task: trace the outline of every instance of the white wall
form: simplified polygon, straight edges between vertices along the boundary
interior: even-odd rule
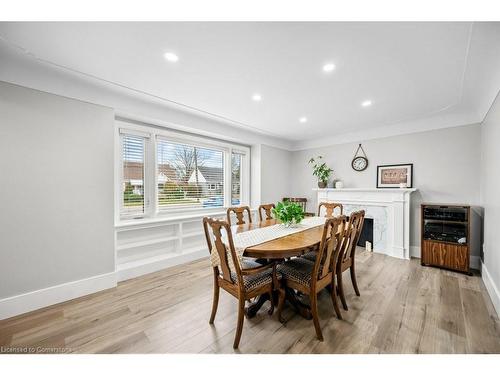
[[[290,194],[291,168],[292,152],[269,146],[262,145],[260,150],[261,166],[261,188],[260,199],[262,204],[275,203],[279,201]]]
[[[251,146],[251,154],[250,169],[251,167],[250,176],[250,203],[251,207],[258,207],[261,203],[261,144]]]
[[[114,272],[115,264],[113,202],[114,113],[112,109],[65,98],[10,84],[0,82],[0,208],[0,302],[6,298],[78,280]],[[5,315],[4,304],[0,303],[0,318]]]
[[[500,149],[499,145],[500,137],[500,98],[498,95],[481,127],[482,145],[481,178],[481,203],[484,209],[483,275],[483,279],[498,313],[500,314],[500,253],[499,249],[500,237],[500,167]]]
[[[479,173],[481,132],[480,125],[471,125],[377,139],[363,142],[363,147],[369,160],[368,169],[362,172],[356,172],[351,167],[351,161],[359,143],[337,144],[325,147],[294,152],[292,156],[292,167],[293,173],[291,193],[296,196],[304,196],[311,200],[309,210],[317,205],[316,198],[311,189],[317,186],[317,181],[312,175],[311,167],[307,162],[313,156],[322,155],[329,166],[334,170],[332,178],[342,180],[345,187],[376,187],[376,177],[377,165],[404,163],[414,163],[414,186],[419,190],[412,195],[410,246],[420,246],[420,226],[419,209],[422,202],[462,203],[477,206],[479,202],[480,172]],[[472,251],[472,255],[479,256],[479,242],[474,238],[476,245]],[[479,221],[480,210],[475,206],[474,213],[475,222]]]

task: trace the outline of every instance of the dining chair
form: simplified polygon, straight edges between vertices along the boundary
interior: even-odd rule
[[[318,216],[321,216],[321,210],[323,206],[326,210],[325,217],[330,217],[334,216],[334,212],[335,208],[339,208],[340,210],[340,215],[343,215],[343,205],[339,203],[329,202],[321,202],[318,206]]]
[[[300,257],[292,259],[282,264],[278,265],[277,270],[282,276],[282,281],[287,289],[294,289],[301,293],[309,296],[312,315],[317,337],[320,341],[324,341],[320,325],[318,313],[318,303],[317,296],[320,291],[325,288],[334,285],[338,259],[344,240],[346,219],[345,215],[327,219],[324,225],[322,236],[317,256],[315,262],[311,262]],[[333,305],[338,317],[341,317],[337,299],[336,288],[332,287],[330,292]],[[284,300],[280,299],[278,306],[278,318],[283,321],[281,315]]]
[[[271,316],[274,310],[273,290],[278,289],[279,295],[279,301],[284,300],[285,292],[279,286],[279,279],[282,277],[276,273],[276,268],[275,263],[264,265],[245,259],[239,263],[235,249],[230,224],[224,221],[205,217],[203,220],[203,225],[208,248],[210,255],[214,249],[214,245],[218,255],[220,260],[220,265],[213,267],[213,281],[214,285],[212,311],[209,322],[210,324],[214,323],[218,305],[220,287],[238,299],[238,310],[237,327],[234,341],[233,348],[238,348],[242,332],[245,309],[245,301],[254,298],[263,294],[268,293],[271,301],[271,307],[268,312]],[[223,231],[226,232],[225,243],[223,240]],[[213,237],[214,244],[211,242]]]
[[[263,213],[266,215],[265,220],[269,220],[273,218],[272,215],[272,209],[276,207],[275,206],[272,202],[271,204],[264,204],[259,206],[258,211],[260,221],[263,221]]]
[[[235,213],[237,220],[237,225],[246,224],[245,217],[245,212],[247,213],[247,217],[248,223],[252,223],[252,218],[250,208],[247,206],[243,206],[239,207],[231,207],[227,209],[227,220],[230,226],[231,224],[232,226],[231,217],[231,213]]]
[[[307,198],[297,198],[289,197],[285,197],[281,200],[284,202],[291,202],[299,204],[302,208],[305,214],[305,216],[314,216],[314,213],[308,213],[307,210]]]
[[[364,222],[365,213],[364,209],[350,214],[347,226],[345,238],[345,245],[343,251],[337,265],[337,283],[339,291],[338,291],[344,310],[348,311],[343,285],[342,274],[348,269],[350,270],[350,274],[353,287],[357,296],[361,296],[358,288],[355,270],[355,259],[356,249]]]
[[[321,202],[318,206],[318,216],[321,216],[321,211],[322,207],[325,207],[326,212],[325,217],[333,217],[334,215],[335,208],[340,208],[340,215],[344,214],[343,213],[343,205],[339,203],[329,202]],[[311,261],[314,262],[316,258],[317,249],[312,249],[312,251],[310,251],[301,256],[303,257],[303,258]]]

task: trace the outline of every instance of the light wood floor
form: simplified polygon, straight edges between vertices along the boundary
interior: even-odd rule
[[[218,312],[214,327],[208,324],[212,294],[212,275],[207,259],[176,267],[120,283],[117,288],[95,294],[0,322],[0,347],[30,347],[67,348],[68,352],[87,353],[358,353],[500,353],[500,323],[479,276],[469,277],[461,274],[420,266],[418,260],[405,261],[377,254],[362,252],[357,257],[357,271],[361,297],[355,297],[347,272],[345,281],[349,311],[344,313],[344,321],[335,318],[329,295],[323,292],[320,299],[320,316],[325,342],[319,342],[316,338],[312,321],[306,321],[288,308],[283,312],[287,322],[284,326],[266,313],[267,304],[254,319],[245,320],[240,348],[234,352],[232,345],[236,323],[236,299],[222,291]]]

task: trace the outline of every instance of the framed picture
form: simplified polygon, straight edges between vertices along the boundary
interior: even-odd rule
[[[385,165],[377,166],[377,188],[399,188],[403,187],[412,188],[413,180],[413,164],[394,164],[392,165]]]

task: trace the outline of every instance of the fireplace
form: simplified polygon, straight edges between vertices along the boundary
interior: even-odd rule
[[[343,204],[343,214],[349,216],[353,211],[364,210],[365,214],[364,235],[369,236],[373,245],[372,248],[374,252],[409,260],[410,216],[410,195],[417,189],[409,188],[378,189],[372,188],[353,188],[333,189],[327,188],[325,189],[313,189],[317,194],[317,203],[324,202],[334,202]],[[366,239],[360,237],[359,244],[365,246]]]
[[[366,242],[370,242],[373,247],[373,218],[366,218],[365,216],[364,222],[357,246],[366,247]]]

